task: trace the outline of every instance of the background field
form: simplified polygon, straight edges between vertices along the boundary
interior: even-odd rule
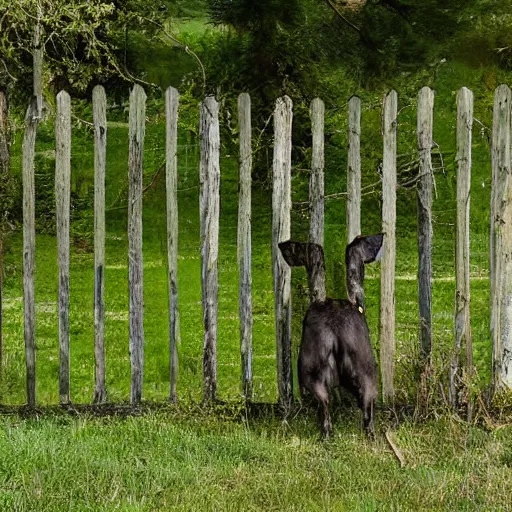
[[[490,148],[493,96],[496,85],[511,82],[509,13],[497,16],[498,1],[477,0],[473,11],[457,11],[457,24],[470,14],[467,32],[451,35],[451,26],[434,26],[445,9],[432,0],[406,4],[426,9],[433,20],[428,38],[419,23],[391,30],[389,13],[369,25],[382,49],[374,61],[351,33],[317,10],[319,2],[299,0],[307,10],[307,24],[291,30],[286,19],[277,25],[277,37],[259,40],[269,58],[279,62],[278,77],[260,72],[249,57],[260,34],[209,23],[205,2],[180,0],[170,3],[164,28],[197,53],[206,71],[206,82],[196,61],[160,29],[152,33],[134,27],[124,34],[124,52],[134,73],[153,85],[149,87],[144,162],[144,228],[145,371],[142,407],[128,411],[129,388],[127,238],[128,83],[104,77],[109,101],[107,154],[106,339],[108,399],[117,405],[95,410],[78,406],[92,402],[94,381],[93,260],[93,158],[92,113],[87,86],[73,94],[71,264],[71,398],[74,405],[64,411],[58,404],[57,284],[54,185],[54,82],[44,91],[49,111],[38,132],[36,163],[36,282],[37,409],[29,413],[20,405],[26,402],[23,333],[21,198],[21,146],[26,99],[23,79],[11,92],[11,168],[19,186],[13,187],[15,228],[5,240],[5,284],[3,301],[4,350],[0,394],[0,510],[298,510],[509,510],[512,491],[512,410],[509,396],[502,396],[486,409],[492,351],[489,328],[489,260]],[[318,94],[326,103],[326,189],[325,244],[328,296],[344,297],[345,200],[347,157],[347,100],[355,93],[362,98],[363,234],[381,231],[381,101],[391,87],[399,92],[398,146],[396,324],[396,414],[379,404],[376,442],[370,443],[360,431],[360,414],[351,398],[342,396],[334,408],[334,439],[325,443],[319,439],[315,410],[298,402],[286,420],[273,406],[277,398],[273,292],[271,266],[272,112],[275,98],[286,91],[294,100],[292,237],[305,240],[308,228],[307,196],[311,153],[309,102]],[[445,395],[453,336],[456,167],[455,156],[456,93],[463,85],[474,91],[473,161],[471,203],[471,323],[477,375],[470,389],[476,400],[474,421],[469,425],[446,406]],[[221,103],[221,202],[219,272],[218,395],[225,405],[202,406],[202,322],[199,238],[198,104],[206,92],[214,92]],[[417,173],[416,97],[422,85],[434,88],[434,157],[436,193],[434,200],[433,371],[420,383],[418,356],[416,193],[411,181]],[[238,193],[238,142],[236,95],[248,89],[253,97],[254,170],[252,196],[254,404],[246,409],[241,399],[236,244]],[[170,85],[179,88],[179,301],[181,332],[179,351],[178,406],[167,403],[169,381],[164,156],[164,88]],[[368,266],[365,283],[368,321],[375,353],[378,359],[379,265]],[[302,317],[308,302],[305,271],[293,271],[293,368],[295,372]],[[406,461],[402,468],[383,435],[387,430]],[[389,42],[379,38],[379,30],[394,32]]]

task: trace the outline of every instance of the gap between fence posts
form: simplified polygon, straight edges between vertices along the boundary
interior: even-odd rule
[[[456,156],[457,174],[457,216],[456,239],[456,258],[455,262],[456,284],[454,324],[454,344],[449,383],[449,397],[452,407],[456,408],[458,404],[457,392],[463,379],[460,370],[460,361],[463,345],[466,351],[465,378],[469,378],[472,371],[472,348],[470,318],[470,235],[469,226],[471,159],[471,150],[473,115],[473,94],[469,89],[462,87],[457,94],[457,152]],[[469,402],[468,416],[471,416],[471,406]]]
[[[431,310],[432,294],[432,245],[433,241],[432,214],[433,173],[431,151],[433,144],[433,121],[434,91],[428,87],[423,87],[418,94],[417,121],[417,130],[419,161],[419,180],[417,184],[418,232],[418,289],[420,332],[420,354],[424,364],[429,365],[432,349],[432,314]]]
[[[143,288],[142,220],[142,213],[143,199],[142,195],[143,175],[143,160],[145,129],[145,117],[146,95],[142,87],[136,84],[133,88],[130,95],[129,124],[128,201],[128,242],[129,316],[129,335],[131,371],[131,385],[130,400],[132,404],[139,404],[142,398],[144,361]]]
[[[397,93],[393,89],[384,97],[383,108],[383,155],[382,178],[382,226],[384,235],[382,260],[381,265],[380,336],[380,353],[382,384],[382,393],[384,402],[393,404],[395,392],[394,385],[395,331],[395,272],[396,250],[396,196],[397,176],[396,161],[397,139]]]
[[[312,130],[312,149],[311,172],[309,187],[310,215],[310,219],[309,242],[315,243],[323,247],[324,245],[324,143],[324,125],[325,107],[323,101],[318,98],[314,98],[311,103],[310,110]]]
[[[495,391],[512,388],[512,318],[512,182],[510,175],[512,171],[511,150],[512,93],[509,87],[505,85],[500,85],[495,92],[493,123],[492,156],[492,180],[490,237],[491,265],[491,334],[493,345],[492,384]]]
[[[200,147],[201,151],[200,160],[200,226],[202,268],[201,272],[204,334],[203,368],[204,392],[203,397],[205,401],[212,401],[216,399],[217,384],[217,332],[218,310],[218,246],[219,224],[220,186],[220,162],[219,104],[213,96],[208,96],[200,105]]]
[[[57,94],[56,103],[55,138],[56,142],[55,181],[57,253],[58,261],[58,316],[59,338],[59,404],[66,404],[70,402],[70,363],[69,330],[69,282],[70,278],[69,269],[70,194],[71,164],[71,102],[69,94],[64,90]]]
[[[278,243],[289,239],[291,227],[291,140],[292,132],[293,106],[292,101],[287,95],[277,99],[274,114],[273,190],[272,199],[272,249],[275,313],[278,399],[286,414],[290,410],[293,399],[293,388],[291,364],[291,270],[280,253]]]
[[[93,104],[94,148],[94,279],[94,310],[95,344],[94,352],[95,356],[95,385],[93,403],[104,403],[107,399],[106,382],[105,341],[104,337],[105,329],[105,304],[104,300],[105,288],[105,186],[107,133],[106,110],[107,102],[104,88],[98,84],[93,90],[92,100]]]
[[[238,116],[240,139],[239,182],[239,202],[237,240],[237,257],[239,269],[239,305],[240,327],[240,347],[242,371],[242,391],[244,399],[251,401],[253,394],[252,355],[252,329],[253,325],[252,306],[251,235],[251,179],[252,163],[251,130],[251,102],[249,94],[243,93],[238,96]]]
[[[355,237],[361,234],[360,218],[361,200],[361,159],[360,155],[361,113],[361,99],[357,96],[353,96],[349,99],[348,106],[348,143],[347,192],[346,221],[347,225],[347,245],[351,243]]]
[[[177,157],[178,135],[178,117],[179,93],[175,88],[169,87],[166,91],[165,99],[166,117],[166,191],[167,225],[168,290],[169,298],[169,346],[170,368],[170,391],[169,398],[171,402],[176,403],[177,399],[178,353],[177,346],[180,339],[178,304],[178,205],[177,194],[178,176]]]

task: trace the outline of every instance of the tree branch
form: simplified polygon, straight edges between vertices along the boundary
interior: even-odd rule
[[[365,34],[363,34],[362,30],[350,21],[340,10],[332,0],[325,0],[329,6],[340,19],[348,26],[358,34],[361,42],[369,49],[375,51],[376,47],[372,40],[368,38]]]

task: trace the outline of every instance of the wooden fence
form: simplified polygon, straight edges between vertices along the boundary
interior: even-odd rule
[[[508,86],[499,86],[495,94],[492,148],[492,185],[490,239],[490,258],[491,334],[493,345],[492,379],[495,388],[512,387],[512,268],[511,92]],[[200,105],[200,214],[202,299],[204,331],[203,384],[204,400],[215,400],[217,387],[218,241],[220,191],[220,154],[219,103],[210,95]],[[274,115],[272,250],[275,303],[277,385],[280,404],[287,410],[293,402],[291,335],[291,273],[276,245],[290,237],[293,104],[289,97],[277,98]],[[454,339],[449,378],[450,400],[455,407],[462,366],[468,376],[473,370],[470,318],[469,224],[473,99],[471,91],[462,87],[457,96],[457,158],[456,290],[454,324]],[[142,401],[144,354],[143,305],[142,188],[146,94],[137,84],[130,94],[129,129],[129,198],[128,202],[129,276],[129,339],[131,374],[131,403]],[[380,360],[383,400],[391,404],[394,400],[395,322],[395,269],[398,95],[391,90],[383,99],[382,231],[385,235],[381,267]],[[418,239],[419,350],[424,365],[429,365],[433,346],[432,325],[432,216],[433,170],[432,164],[434,91],[425,87],[418,94],[417,133],[419,172],[417,179]],[[56,140],[56,192],[59,294],[58,305],[60,365],[59,395],[61,404],[70,403],[69,328],[69,269],[71,100],[66,92],[57,95]],[[252,395],[251,175],[252,161],[251,136],[251,107],[249,94],[241,94],[238,103],[240,143],[240,180],[238,238],[240,341],[243,396],[250,401]],[[95,364],[95,385],[93,401],[98,403],[106,401],[104,328],[105,210],[105,170],[107,131],[105,91],[99,86],[92,91],[95,150],[94,288]],[[27,401],[30,407],[36,405],[35,307],[34,284],[35,225],[34,156],[40,109],[35,100],[27,111],[23,144],[23,230],[24,330],[26,365]],[[177,205],[177,136],[179,93],[170,87],[165,94],[166,120],[166,172],[169,310],[170,400],[177,401],[177,388],[179,323],[177,275],[178,210]],[[324,103],[318,98],[311,103],[312,139],[312,157],[310,185],[311,241],[324,244]],[[360,233],[361,178],[360,140],[361,100],[353,96],[348,103],[347,242]]]

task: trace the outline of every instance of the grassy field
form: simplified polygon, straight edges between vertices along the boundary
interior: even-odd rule
[[[512,490],[512,427],[486,431],[446,418],[420,425],[405,422],[391,435],[407,463],[401,468],[383,437],[372,443],[365,441],[353,410],[335,417],[336,434],[331,442],[319,442],[311,416],[302,411],[287,423],[268,415],[258,420],[243,416],[243,410],[209,412],[196,407],[176,409],[169,407],[137,417],[117,418],[71,417],[61,412],[25,419],[15,416],[0,416],[0,509],[16,511],[112,510],[133,511],[181,510],[185,511],[250,510],[302,511],[453,510],[509,510]]]
[[[453,336],[455,184],[455,92],[464,81],[475,90],[475,126],[473,144],[473,176],[471,230],[472,324],[476,365],[480,379],[476,385],[485,385],[490,375],[488,218],[490,195],[490,161],[489,132],[492,116],[492,91],[482,88],[479,76],[467,76],[467,69],[454,66],[437,77],[434,138],[444,166],[436,170],[436,196],[434,202],[434,271],[433,294],[434,356],[436,375],[445,377]],[[143,396],[150,400],[164,400],[168,393],[168,341],[165,206],[165,181],[161,167],[164,161],[164,137],[163,106],[158,98],[149,100],[145,156],[145,184],[153,183],[144,196],[145,379]],[[202,353],[202,312],[200,302],[197,112],[197,103],[185,94],[180,110],[179,169],[179,300],[181,323],[179,394],[182,399],[197,400],[201,395]],[[123,105],[109,111],[107,166],[106,325],[107,381],[109,396],[115,402],[129,398],[128,309],[126,213],[127,112]],[[92,133],[83,123],[77,123],[73,130],[72,173],[73,190],[71,268],[71,396],[74,402],[89,402],[93,393],[93,268],[92,235],[93,172]],[[58,401],[57,287],[53,190],[54,140],[52,118],[40,127],[37,150],[36,175],[38,233],[36,255],[37,394],[40,404]],[[221,205],[219,271],[219,397],[234,400],[240,395],[240,370],[236,251],[237,197],[237,152],[224,127],[221,166]],[[414,186],[398,189],[396,312],[397,318],[397,390],[399,401],[415,400],[417,374],[414,370],[418,352],[417,287],[417,248]],[[260,182],[253,186],[254,389],[257,402],[276,400],[272,281],[270,246],[271,213],[269,184]],[[16,232],[7,242],[4,318],[5,349],[4,376],[0,385],[0,400],[5,403],[25,402],[22,315],[21,232]],[[361,92],[363,102],[362,127],[363,186],[377,183],[362,200],[362,233],[380,232],[380,190],[378,169],[381,156],[379,95]],[[345,208],[343,198],[326,200],[326,258],[328,295],[344,297]],[[341,98],[339,104],[327,106],[326,195],[345,190],[346,146],[346,108]],[[414,161],[416,153],[415,87],[405,85],[399,90],[400,106],[398,152],[403,162]],[[307,198],[308,174],[298,160],[293,169],[293,190],[292,237],[305,240],[307,230],[307,215],[300,203]],[[368,319],[378,353],[379,266],[368,266],[366,283]],[[302,313],[306,305],[304,271],[294,271],[294,354],[298,349]],[[13,147],[13,168],[16,175],[21,171],[20,147],[22,131],[17,130]],[[296,105],[296,125],[307,122],[308,113],[303,105]],[[79,118],[90,118],[90,106],[74,105]],[[232,108],[230,101],[224,102],[224,112]],[[410,176],[402,174],[399,181],[406,181]]]
[[[420,407],[429,419],[423,423],[405,419],[397,427],[382,410],[377,414],[378,440],[370,444],[361,433],[356,408],[336,410],[334,440],[319,443],[314,411],[302,408],[286,421],[269,413],[257,418],[240,405],[240,371],[236,252],[237,164],[236,129],[223,127],[219,271],[218,390],[227,407],[207,410],[198,405],[202,391],[202,319],[200,277],[198,183],[197,102],[184,90],[180,111],[179,164],[179,297],[181,332],[178,407],[164,406],[169,384],[165,210],[165,181],[160,170],[164,157],[164,128],[162,99],[150,95],[147,118],[144,183],[152,185],[144,195],[145,401],[158,402],[159,406],[146,406],[143,416],[96,417],[83,412],[74,416],[49,407],[29,417],[0,407],[0,510],[365,510],[509,510],[512,491],[512,436],[510,407],[492,417],[478,404],[476,425],[466,425],[445,410],[440,390],[445,384],[453,337],[455,182],[455,94],[463,84],[475,91],[471,227],[472,329],[477,372],[475,393],[485,390],[490,378],[491,346],[489,332],[489,269],[490,135],[493,87],[510,79],[488,69],[470,69],[451,63],[424,77],[398,77],[392,85],[398,89],[400,103],[398,152],[405,167],[416,158],[416,96],[419,85],[431,85],[436,91],[434,138],[444,166],[436,170],[436,196],[434,201],[433,372],[425,393],[418,393],[418,343],[416,210],[414,187],[398,188],[396,311],[396,400]],[[125,103],[109,110],[107,169],[106,322],[107,388],[110,402],[123,402],[129,399],[128,305],[126,213],[128,130]],[[71,272],[71,398],[75,404],[91,402],[93,393],[93,257],[91,241],[93,164],[92,134],[84,123],[75,122],[73,130],[72,170],[73,174]],[[58,403],[57,281],[53,191],[54,139],[51,117],[40,128],[37,145],[36,184],[38,211],[36,277],[37,395],[40,406]],[[362,128],[363,186],[377,183],[362,199],[363,233],[380,232],[379,163],[381,158],[380,111],[381,91],[366,92],[353,87],[341,98],[326,102],[326,195],[345,191],[346,147],[346,99],[355,92],[363,99]],[[276,372],[270,242],[271,220],[269,181],[261,180],[253,186],[253,226],[254,402],[276,401]],[[8,238],[4,303],[4,357],[0,387],[0,405],[25,403],[22,282],[22,234],[18,231]],[[345,206],[343,197],[326,200],[326,242],[327,288],[330,296],[344,297]],[[307,215],[302,203],[307,197],[307,142],[298,140],[294,151],[292,235],[299,240],[306,237]],[[366,279],[367,313],[375,350],[378,356],[379,266],[368,267]],[[294,272],[293,354],[297,355],[302,314],[307,303],[305,273],[300,270]],[[158,46],[148,79],[166,85],[191,63],[180,61],[174,68],[163,64],[173,50]],[[381,433],[392,424],[394,440],[407,461],[401,469]],[[12,148],[14,174],[21,175],[21,130],[18,125]],[[307,123],[307,104],[295,104],[295,125]],[[223,97],[223,122],[235,118],[232,99]],[[76,116],[90,121],[90,106],[74,103]],[[204,25],[189,21],[195,31]]]

